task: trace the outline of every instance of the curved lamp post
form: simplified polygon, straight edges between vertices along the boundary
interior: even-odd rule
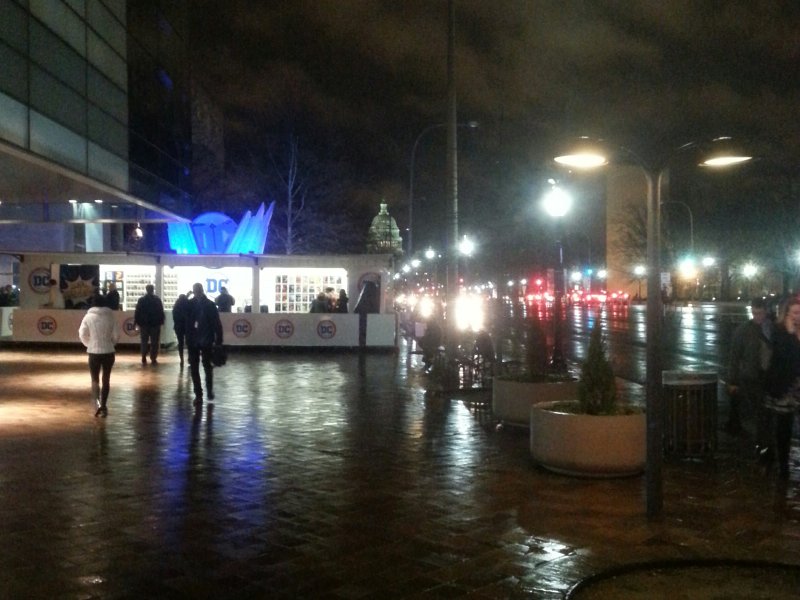
[[[431,131],[438,128],[443,128],[448,125],[445,123],[438,123],[429,126],[422,130],[417,137],[412,147],[409,164],[409,186],[408,209],[408,241],[407,252],[410,257],[413,252],[413,211],[414,189],[414,179],[415,157],[418,146],[422,138]],[[478,122],[474,121],[469,121],[464,123],[458,123],[457,126],[461,127],[465,127],[473,129],[478,127]]]
[[[646,407],[647,429],[646,484],[646,511],[648,517],[656,517],[661,514],[663,507],[662,463],[663,459],[663,403],[661,393],[661,360],[660,345],[662,326],[662,309],[660,275],[660,210],[662,185],[674,153],[667,154],[657,159],[646,160],[625,147],[616,147],[616,151],[621,153],[639,167],[646,183],[647,229],[647,266],[646,343]],[[553,159],[559,164],[576,169],[589,169],[602,167],[609,163],[609,149],[604,143],[582,138],[577,147]],[[701,166],[722,167],[734,165],[750,160],[750,156],[735,155],[718,151],[702,161]],[[696,147],[695,142],[681,147],[676,152]],[[725,142],[728,138],[719,138],[713,142]]]

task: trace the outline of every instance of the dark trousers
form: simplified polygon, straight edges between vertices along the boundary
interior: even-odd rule
[[[179,355],[181,366],[184,362],[184,355],[185,341],[186,337],[184,329],[177,329],[176,327],[175,332],[177,343],[177,347]]]
[[[149,354],[151,361],[155,361],[158,356],[161,326],[140,326],[141,350],[141,355],[143,359]]]
[[[106,406],[109,393],[111,371],[115,361],[115,353],[109,353],[107,354],[88,354],[88,361],[92,386],[92,391],[93,399],[100,401],[101,406]],[[102,372],[102,385],[101,382],[101,370]]]
[[[199,368],[200,362],[202,361],[205,377],[206,388],[209,393],[213,393],[213,366],[211,359],[212,346],[197,346],[189,345],[187,349],[194,394],[196,398],[203,398],[203,388],[201,382]]]

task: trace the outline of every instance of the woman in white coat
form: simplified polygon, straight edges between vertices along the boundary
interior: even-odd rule
[[[115,362],[115,345],[118,341],[120,336],[120,330],[116,320],[115,313],[108,307],[104,296],[97,294],[93,300],[93,306],[88,310],[79,327],[79,336],[82,343],[87,348],[89,369],[91,378],[92,396],[97,407],[95,416],[107,417],[107,402],[109,391],[111,370]],[[101,383],[101,370],[102,372],[102,386]]]

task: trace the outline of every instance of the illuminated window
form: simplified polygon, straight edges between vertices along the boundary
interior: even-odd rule
[[[312,302],[319,292],[323,292],[327,288],[333,288],[337,292],[344,287],[344,276],[335,274],[309,273],[307,274],[285,274],[277,275],[275,279],[275,312],[281,312],[298,313],[309,312]]]

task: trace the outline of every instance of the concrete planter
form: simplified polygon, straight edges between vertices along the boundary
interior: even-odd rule
[[[616,477],[636,475],[644,470],[646,459],[646,417],[643,411],[628,415],[597,416],[553,411],[553,402],[533,405],[530,410],[530,449],[533,460],[548,470],[564,474],[591,477]]]
[[[492,410],[495,417],[503,423],[528,428],[530,420],[530,409],[533,405],[544,402],[573,399],[577,397],[577,381],[549,382],[524,382],[505,379],[495,377],[492,383]]]

